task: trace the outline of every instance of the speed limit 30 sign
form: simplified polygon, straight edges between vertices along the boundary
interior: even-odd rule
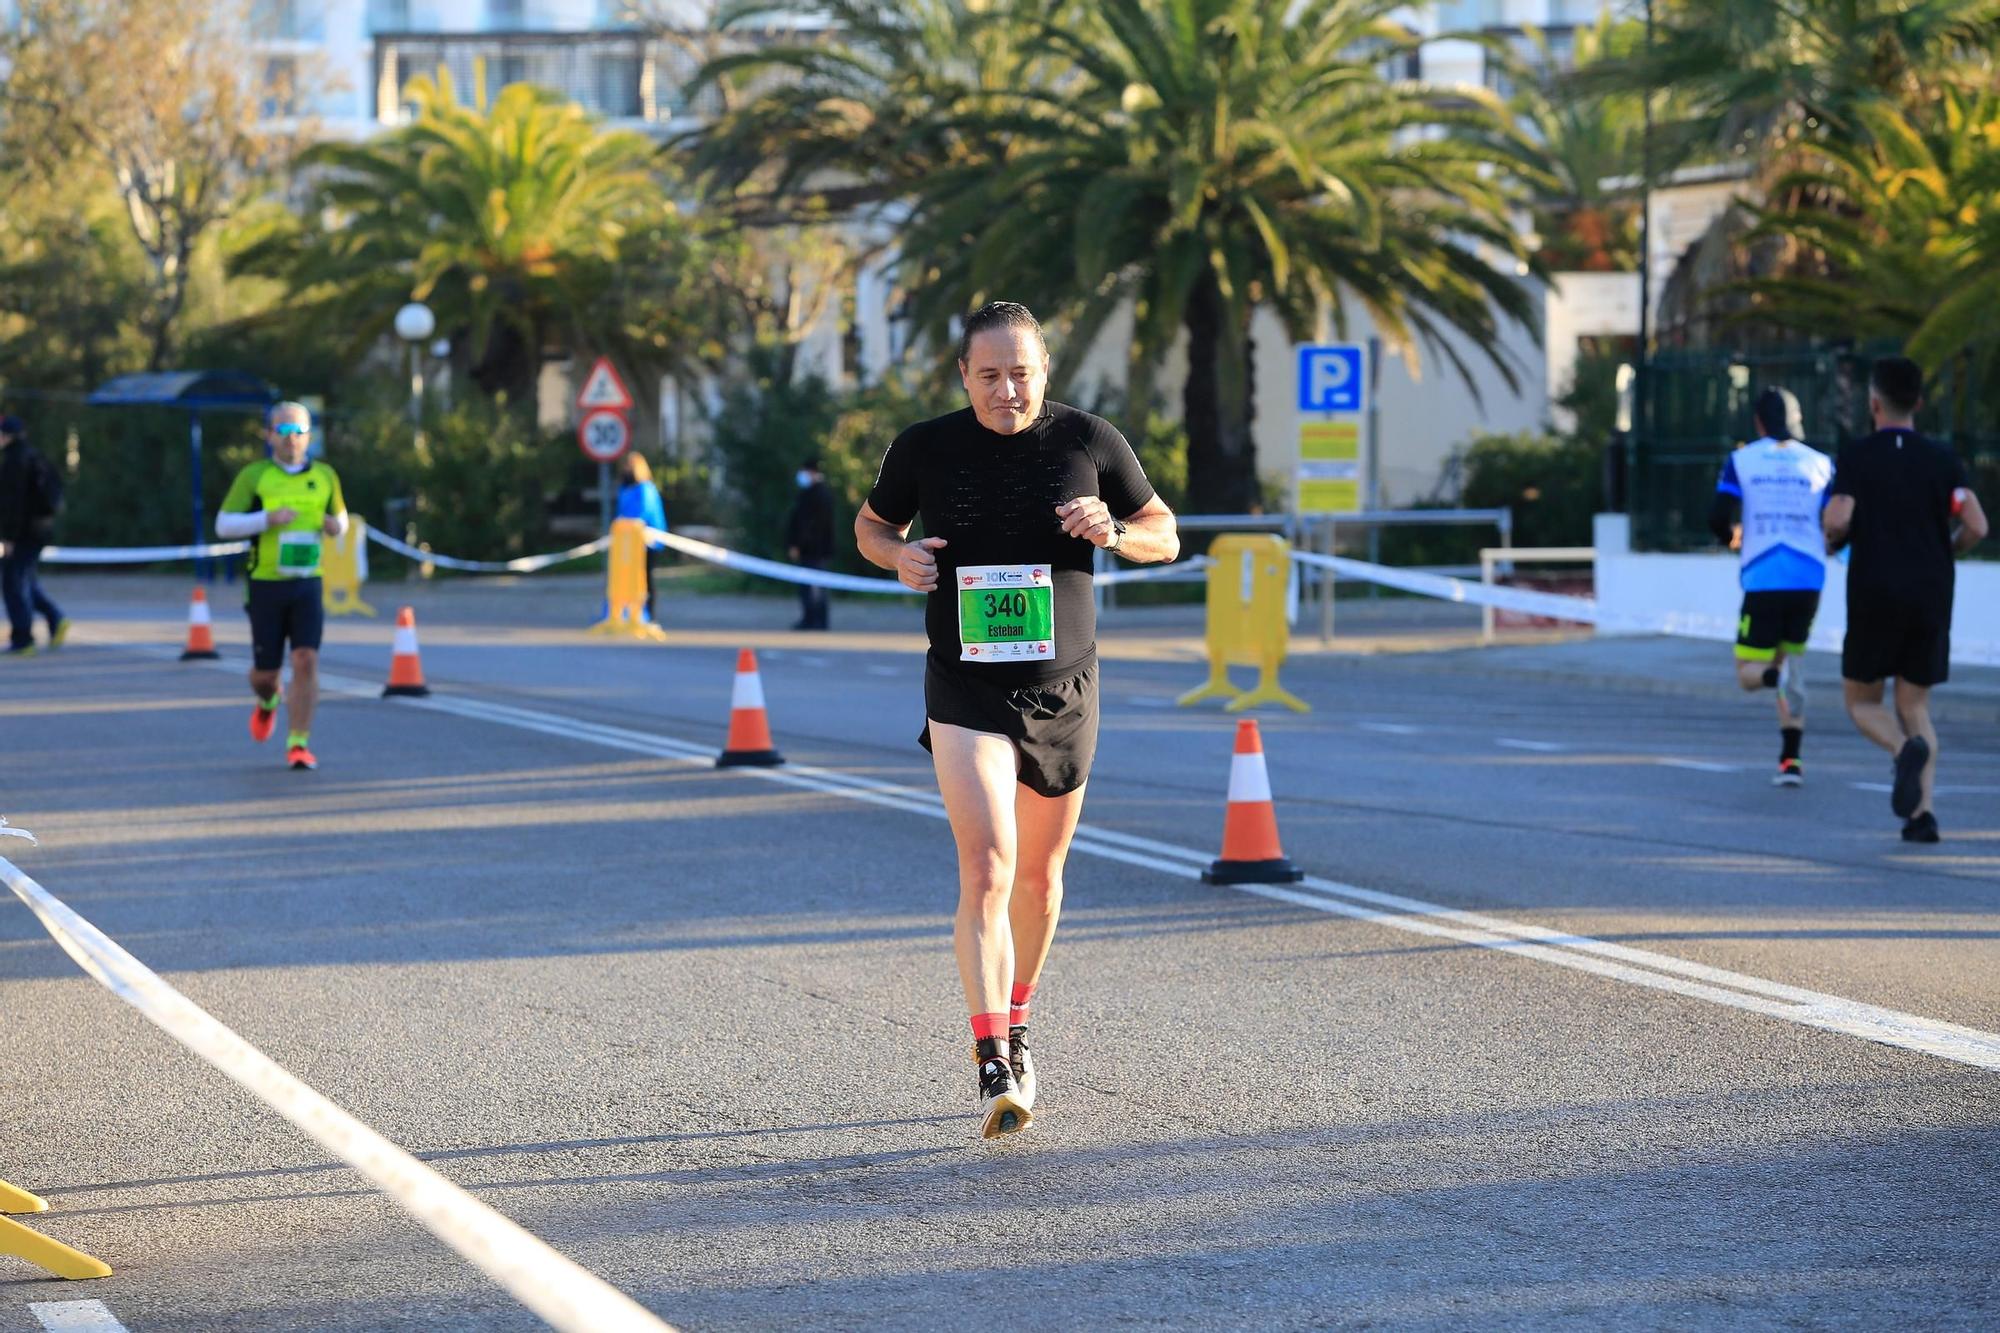
[[[616,461],[627,452],[631,444],[631,430],[627,419],[616,410],[602,408],[589,412],[581,418],[578,428],[578,443],[585,456],[596,462],[609,464]]]

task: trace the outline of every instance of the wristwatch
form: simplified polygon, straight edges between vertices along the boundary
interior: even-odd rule
[[[1122,545],[1122,539],[1129,527],[1124,521],[1113,518],[1112,523],[1112,539],[1102,548],[1108,552],[1116,552]]]

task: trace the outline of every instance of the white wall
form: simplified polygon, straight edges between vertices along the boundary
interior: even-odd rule
[[[1599,516],[1595,587],[1599,607],[1616,614],[1676,618],[1676,632],[1733,641],[1741,596],[1738,558],[1728,553],[1692,554],[1633,553],[1618,548],[1616,536],[1608,538],[1604,520],[1623,516]],[[1989,562],[1958,563],[1952,634],[1952,661],[1961,664],[2000,665],[2000,564]],[[1847,621],[1845,565],[1831,566],[1809,647],[1838,654]]]

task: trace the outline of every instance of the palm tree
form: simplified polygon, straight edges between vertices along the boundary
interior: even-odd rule
[[[1749,315],[1810,332],[1840,330],[1860,340],[1891,338],[1905,341],[1910,354],[1934,369],[1992,357],[1999,342],[1990,313],[2000,301],[2000,94],[1945,90],[1936,105],[1911,115],[1881,103],[1857,110],[1858,140],[1815,146],[1804,163],[1775,182],[1774,205],[1760,210],[1753,235],[1781,237],[1803,247],[1812,260],[1806,272],[1741,283],[1753,302]]]
[[[1578,91],[1575,76],[1561,72],[1544,33],[1530,31],[1543,73],[1522,82],[1510,105],[1543,150],[1551,182],[1536,198],[1537,229],[1541,237],[1540,257],[1552,271],[1631,271],[1638,265],[1637,208],[1634,198],[1606,188],[1606,180],[1636,177],[1641,169],[1642,104],[1635,94],[1614,90]],[[1637,23],[1615,22],[1608,9],[1596,24],[1575,30],[1572,69],[1584,72],[1637,44]]]
[[[1534,172],[1535,152],[1485,90],[1431,88],[1385,78],[1381,66],[1414,48],[1419,38],[1390,19],[1394,0],[1106,0],[832,0],[813,8],[830,30],[716,62],[703,77],[766,80],[765,87],[699,138],[693,153],[709,181],[734,190],[750,215],[828,218],[867,205],[898,209],[898,276],[916,325],[945,347],[951,318],[991,295],[1023,300],[1066,324],[1080,347],[1127,301],[1138,314],[1133,364],[1141,379],[1185,329],[1192,368],[1184,394],[1191,492],[1203,506],[1241,510],[1260,499],[1251,443],[1251,311],[1274,308],[1295,336],[1310,335],[1323,311],[1344,331],[1357,308],[1406,356],[1425,343],[1471,380],[1471,369],[1447,333],[1465,334],[1513,381],[1495,346],[1502,320],[1529,321],[1529,301],[1510,271],[1530,262],[1507,218],[1510,179]],[[790,5],[741,3],[733,20],[790,12]]]
[[[634,367],[672,361],[703,340],[690,330],[700,305],[678,289],[700,259],[701,242],[664,190],[655,146],[641,135],[602,130],[577,106],[531,85],[509,85],[489,106],[460,106],[443,71],[437,81],[417,78],[409,88],[417,111],[412,122],[367,143],[322,143],[304,156],[310,201],[300,212],[273,207],[239,238],[234,270],[281,279],[291,296],[280,317],[348,331],[356,354],[385,335],[399,305],[413,298],[430,304],[467,359],[472,379],[484,390],[530,406],[544,355],[553,345],[608,352]]]
[[[1344,334],[1358,310],[1408,360],[1423,345],[1474,382],[1454,335],[1461,335],[1514,383],[1498,345],[1503,320],[1531,323],[1531,302],[1516,276],[1531,260],[1509,219],[1511,181],[1538,174],[1535,151],[1485,89],[1439,88],[1385,77],[1382,66],[1413,49],[1419,38],[1391,19],[1396,0],[1108,0],[1060,10],[1036,24],[1037,45],[1067,67],[1037,86],[991,94],[976,108],[982,129],[1006,138],[1000,160],[942,165],[920,182],[913,225],[901,242],[918,325],[940,330],[950,315],[992,295],[1046,301],[1075,312],[1080,346],[1123,301],[1135,303],[1137,362],[1156,365],[1184,331],[1190,368],[1183,399],[1190,495],[1202,506],[1237,512],[1261,501],[1250,429],[1253,411],[1251,316],[1260,305],[1275,310],[1294,339],[1310,338],[1323,313]]]

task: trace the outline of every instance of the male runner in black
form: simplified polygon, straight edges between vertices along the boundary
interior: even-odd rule
[[[1938,739],[1927,708],[1930,689],[1947,680],[1956,552],[1968,551],[1988,534],[1987,518],[1969,486],[1964,464],[1949,447],[1920,435],[1912,425],[1922,397],[1922,371],[1906,357],[1877,359],[1871,372],[1869,401],[1876,432],[1841,449],[1823,519],[1829,550],[1852,543],[1847,592],[1848,622],[1841,660],[1846,709],[1863,735],[1895,755],[1891,809],[1904,820],[1903,840],[1931,844],[1940,838],[1933,802]],[[1895,677],[1894,712],[1884,706],[1884,681]]]

